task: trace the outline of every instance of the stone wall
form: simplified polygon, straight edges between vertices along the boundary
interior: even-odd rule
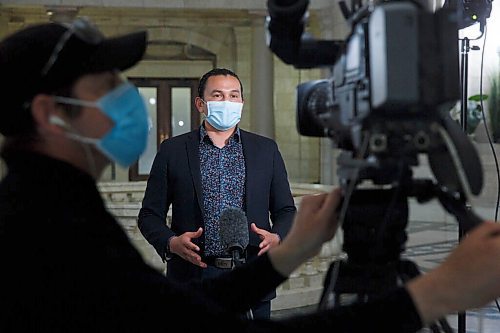
[[[226,4],[223,9],[209,9],[218,2],[207,1],[198,9],[186,7],[186,10],[181,10],[172,4],[162,3],[165,8],[161,10],[150,8],[138,8],[127,3],[104,6],[96,4],[79,7],[60,7],[59,11],[67,10],[69,16],[74,15],[89,17],[107,37],[138,30],[148,30],[149,44],[145,59],[125,73],[130,78],[197,78],[214,66],[231,68],[238,74],[244,87],[245,106],[240,125],[243,129],[259,133],[259,129],[252,127],[252,117],[257,117],[260,111],[253,108],[258,102],[252,100],[252,90],[258,90],[252,84],[252,70],[261,65],[257,56],[253,56],[255,27],[256,21],[264,25],[265,10],[231,10]],[[321,70],[297,70],[293,66],[285,64],[274,55],[271,61],[274,65],[273,71],[268,78],[273,84],[272,98],[273,109],[268,111],[274,116],[274,136],[281,152],[290,177],[294,182],[320,183],[320,139],[300,136],[297,132],[295,123],[296,107],[296,85],[303,82],[321,78]],[[51,18],[47,14],[47,7],[43,6],[52,2],[46,1],[16,6],[8,5],[0,5],[0,38],[30,24],[48,22]],[[214,56],[213,61],[192,57],[188,59],[172,59],[168,45],[176,43],[196,47]],[[114,165],[105,170],[102,180],[124,182],[129,181],[129,169]],[[252,7],[248,2],[234,1],[234,9]],[[321,24],[315,23],[310,28],[317,36],[321,28]],[[5,173],[0,163],[0,177]],[[262,46],[262,51],[269,52],[267,46]],[[317,13],[314,9],[310,15],[314,18]],[[265,1],[258,5],[265,9]],[[318,2],[311,7],[318,7]],[[259,94],[258,99],[265,98]]]

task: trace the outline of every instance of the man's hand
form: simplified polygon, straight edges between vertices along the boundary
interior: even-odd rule
[[[259,256],[266,252],[271,248],[280,244],[280,239],[279,235],[270,232],[264,229],[261,229],[256,226],[254,222],[251,225],[251,230],[258,235],[261,240],[261,242],[259,245],[260,250],[258,254],[258,256]]]
[[[170,252],[177,254],[179,256],[185,260],[190,262],[195,265],[205,268],[207,267],[207,264],[201,261],[201,257],[199,254],[200,249],[192,240],[200,237],[204,230],[200,227],[197,231],[193,232],[186,232],[179,236],[172,237],[170,241]]]

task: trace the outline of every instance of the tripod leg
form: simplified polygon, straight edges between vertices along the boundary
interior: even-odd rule
[[[446,319],[440,319],[439,322],[440,323],[442,328],[445,333],[454,333],[453,329],[451,327]]]
[[[337,260],[331,264],[325,278],[324,286],[322,294],[318,306],[318,310],[326,309],[332,306],[331,302],[336,282],[339,272],[341,261]],[[334,306],[339,306],[339,298],[335,296],[334,301]]]
[[[431,324],[429,327],[430,330],[434,333],[440,333],[441,331],[438,325],[436,324]]]

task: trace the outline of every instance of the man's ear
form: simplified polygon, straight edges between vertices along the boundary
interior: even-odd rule
[[[56,104],[52,96],[44,94],[37,94],[33,99],[31,103],[31,112],[37,128],[41,131],[45,131],[60,134],[67,131],[68,126],[64,120],[60,117],[60,113],[56,108]]]
[[[199,113],[204,113],[205,101],[204,103],[203,99],[198,96],[195,99],[195,105]]]

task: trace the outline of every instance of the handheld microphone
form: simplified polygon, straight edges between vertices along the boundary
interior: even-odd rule
[[[221,242],[226,251],[230,253],[233,259],[233,262],[235,266],[245,263],[244,252],[249,242],[249,234],[247,218],[244,212],[238,208],[230,207],[222,211],[219,220],[219,230]]]

